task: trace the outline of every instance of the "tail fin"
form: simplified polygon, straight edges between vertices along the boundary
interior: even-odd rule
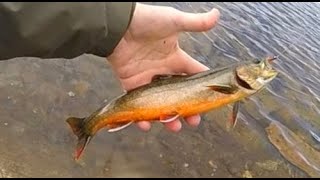
[[[91,140],[91,136],[84,131],[83,124],[85,118],[79,118],[71,117],[66,120],[69,125],[71,128],[73,132],[78,138],[77,146],[76,147],[75,154],[74,156],[75,160],[78,160],[82,154],[85,148],[90,141]]]

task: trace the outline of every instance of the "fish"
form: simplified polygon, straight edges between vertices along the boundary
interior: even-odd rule
[[[278,72],[271,66],[271,62],[277,58],[266,58],[256,62],[247,61],[240,63],[236,63],[220,68],[210,69],[206,71],[187,75],[170,75],[162,74],[154,76],[151,82],[126,92],[107,103],[99,108],[89,116],[80,118],[76,117],[69,117],[66,121],[74,134],[78,139],[74,154],[74,159],[79,160],[85,149],[94,136],[102,129],[107,129],[110,133],[122,130],[136,122],[143,121],[168,123],[178,118],[182,118],[202,113],[228,105],[233,105],[231,118],[227,122],[227,127],[234,128],[237,122],[237,116],[242,100],[260,91],[271,81],[277,76]]]

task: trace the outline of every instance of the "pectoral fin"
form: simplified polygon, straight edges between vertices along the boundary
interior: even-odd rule
[[[227,124],[227,129],[229,129],[229,130],[234,128],[237,122],[237,117],[239,109],[240,104],[241,102],[239,101],[234,103],[231,117]]]
[[[164,123],[168,123],[173,121],[179,117],[179,114],[176,115],[169,118],[165,117],[166,116],[161,116],[160,118],[160,122]]]
[[[208,87],[215,91],[226,94],[234,94],[236,92],[237,88],[235,86],[227,85],[222,85],[217,84],[213,85],[206,86]]]

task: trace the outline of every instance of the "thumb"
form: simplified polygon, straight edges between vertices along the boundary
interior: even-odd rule
[[[214,27],[216,24],[220,16],[220,14],[219,10],[214,8],[210,11],[205,13],[191,13],[183,12],[178,10],[177,12],[174,20],[178,30],[181,31],[198,32],[202,31],[206,31]]]

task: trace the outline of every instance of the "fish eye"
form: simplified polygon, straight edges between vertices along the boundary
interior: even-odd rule
[[[254,64],[258,64],[262,61],[258,59],[254,59],[253,62]]]

